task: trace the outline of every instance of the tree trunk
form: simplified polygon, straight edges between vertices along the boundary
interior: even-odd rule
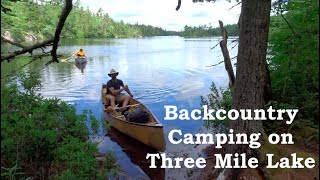
[[[222,40],[220,42],[220,47],[223,54],[224,60],[225,68],[228,74],[229,80],[229,85],[230,89],[234,87],[235,81],[235,76],[233,70],[232,63],[231,65],[231,60],[229,54],[229,52],[227,48],[227,41],[228,37],[227,32],[223,25],[223,22],[219,20],[219,23],[221,32]]]
[[[58,44],[60,39],[60,35],[65,22],[68,16],[72,9],[72,0],[65,0],[65,6],[60,16],[59,21],[57,25],[54,37],[53,45],[51,53],[54,62],[59,62],[57,58],[57,53]]]
[[[270,20],[271,0],[242,0],[242,6],[240,18],[239,43],[238,49],[235,91],[233,96],[232,107],[234,109],[262,109],[264,106],[266,101],[270,94],[270,77],[266,60],[269,26]],[[264,132],[262,124],[262,121],[244,121],[240,119],[230,122],[230,129],[234,129],[234,133],[245,133],[249,136],[253,133]],[[231,154],[240,153],[247,153],[247,158],[254,157],[259,158],[259,151],[256,149],[251,149],[246,145],[229,145],[226,149],[226,153]],[[236,179],[241,169],[225,169],[219,176],[225,179]]]
[[[265,103],[266,93],[268,93],[268,87],[270,87],[270,81],[268,68],[266,60],[269,26],[270,18],[271,0],[244,0],[242,3],[241,17],[240,21],[239,44],[238,49],[235,91],[232,106],[235,109],[262,109]],[[244,121],[240,119],[236,121],[231,121],[230,128],[240,132],[250,133],[263,131],[262,125],[261,121]]]

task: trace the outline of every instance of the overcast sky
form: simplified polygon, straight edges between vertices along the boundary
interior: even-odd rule
[[[182,30],[185,25],[192,26],[207,25],[211,24],[214,28],[218,26],[218,20],[222,20],[226,24],[232,24],[237,23],[240,12],[240,6],[237,6],[229,10],[237,2],[233,1],[229,3],[225,0],[219,0],[214,3],[193,3],[192,0],[183,0],[179,11],[175,11],[178,1],[179,0],[80,0],[81,4],[84,8],[89,7],[90,10],[96,12],[101,7],[104,13],[108,13],[114,20],[118,21],[122,20],[125,22],[134,24],[135,23],[143,24],[161,27],[167,30],[175,30],[177,31]]]

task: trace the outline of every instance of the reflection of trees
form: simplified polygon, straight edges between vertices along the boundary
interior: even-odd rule
[[[158,180],[163,180],[165,177],[165,170],[164,168],[160,168],[161,164],[161,159],[156,159],[156,166],[159,168],[149,168],[150,164],[151,166],[151,161],[148,161],[144,158],[146,158],[147,153],[156,153],[157,151],[149,147],[130,137],[120,132],[112,127],[108,131],[108,135],[110,139],[118,143],[130,159],[130,160],[141,168],[151,179]]]

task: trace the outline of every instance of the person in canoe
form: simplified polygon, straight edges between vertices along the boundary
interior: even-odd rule
[[[126,85],[124,85],[123,81],[119,79],[117,79],[119,72],[113,69],[112,68],[108,74],[111,78],[107,83],[107,92],[106,97],[108,102],[109,100],[109,104],[111,107],[115,107],[116,103],[122,103],[122,107],[123,107],[127,106],[131,97],[133,97],[133,96],[130,91],[128,86]],[[121,93],[123,90],[127,92],[128,94],[128,95]]]
[[[85,51],[84,52],[83,48],[80,48],[79,50],[72,55],[73,56],[78,59],[81,58],[83,59],[86,58]]]

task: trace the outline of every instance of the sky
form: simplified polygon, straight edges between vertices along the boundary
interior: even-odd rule
[[[218,0],[213,3],[193,3],[192,0],[181,0],[181,6],[178,12],[175,10],[179,0],[81,0],[79,4],[85,8],[88,8],[95,13],[100,7],[103,9],[103,13],[108,13],[110,17],[116,21],[122,20],[127,23],[135,24],[136,23],[150,25],[163,28],[164,29],[178,31],[182,30],[185,25],[191,26],[208,25],[215,27],[219,27],[218,20],[220,20],[225,24],[234,24],[238,22],[241,7],[238,5],[230,10],[230,8],[236,4],[237,4],[235,0],[230,3],[225,0]]]

